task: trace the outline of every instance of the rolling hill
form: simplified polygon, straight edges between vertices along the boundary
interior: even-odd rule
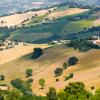
[[[39,58],[35,60],[30,59],[31,54],[29,54],[20,58],[5,64],[1,65],[0,66],[0,74],[1,72],[4,76],[5,74],[5,81],[2,82],[5,83],[9,84],[9,81],[16,78],[20,78],[26,80],[25,74],[25,70],[31,68],[33,69],[33,80],[34,78],[32,89],[33,87],[33,93],[40,95],[44,95],[48,90],[48,87],[54,87],[58,90],[64,88],[68,83],[69,82],[76,81],[80,81],[85,83],[87,89],[89,90],[91,86],[95,86],[93,87],[98,88],[100,87],[100,67],[100,50],[94,50],[94,49],[89,51],[85,53],[80,52],[76,50],[74,50],[70,48],[68,48],[62,45],[58,46],[56,46],[48,48],[44,50],[44,54]],[[62,67],[62,64],[67,61],[68,58],[72,56],[76,56],[79,60],[78,64],[77,64],[74,66],[70,67],[64,71],[63,75],[61,75],[60,77],[56,77],[59,79],[59,82],[54,81],[56,80],[56,79],[54,75],[54,70],[59,67]],[[46,82],[46,85],[44,90],[41,90],[39,85],[38,82],[38,81],[40,78],[44,78]],[[71,79],[67,81],[64,81],[64,77],[70,73],[74,73],[74,77]]]
[[[80,4],[87,5],[91,5],[89,6],[94,5],[100,5],[99,0],[22,0],[24,1],[18,0],[2,0],[4,1],[0,1],[0,7],[1,11],[0,9],[0,15],[4,15],[11,14],[17,12],[22,12],[27,10],[34,9],[42,8],[49,7],[54,5],[63,3],[68,2],[74,2]]]

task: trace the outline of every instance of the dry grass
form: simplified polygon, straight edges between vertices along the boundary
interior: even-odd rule
[[[27,13],[18,14],[16,13],[12,15],[8,16],[0,17],[0,27],[3,27],[8,26],[8,27],[17,25],[20,26],[21,25],[21,21],[22,23],[23,21],[29,19],[30,21],[32,17],[36,15],[35,14],[39,15],[37,16],[41,16],[49,12],[47,11],[50,9],[48,9],[46,10],[33,11],[25,12]],[[5,21],[7,22],[2,24],[1,21],[2,21],[6,22]],[[52,8],[49,10],[53,11],[54,8]]]
[[[45,95],[45,94],[48,90],[49,87],[54,87],[58,90],[63,88],[69,83],[67,82],[74,81],[80,81],[85,83],[87,89],[90,89],[91,86],[95,86],[96,88],[100,87],[100,67],[100,50],[91,50],[85,53],[82,53],[78,51],[72,50],[74,49],[67,48],[63,46],[56,46],[44,50],[44,54],[38,59],[34,60],[30,59],[31,54],[21,57],[21,58],[14,61],[10,62],[6,64],[0,65],[0,73],[5,75],[6,76],[5,83],[9,83],[10,80],[17,78],[25,79],[26,81],[25,74],[25,70],[28,68],[32,68],[33,70],[33,78],[34,80],[32,88],[33,88],[33,93],[35,93],[39,95]],[[77,65],[70,67],[66,70],[64,72],[62,76],[61,76],[57,78],[61,81],[57,82],[54,80],[56,79],[54,76],[54,70],[58,67],[62,67],[62,64],[67,61],[68,58],[72,56],[75,56],[79,58],[79,61]],[[38,81],[40,78],[44,78],[46,81],[46,85],[44,90],[39,89],[41,88],[39,84],[38,85]],[[71,79],[67,81],[64,81],[64,77],[70,73],[74,73],[74,78]]]
[[[67,10],[61,11],[57,11],[50,14],[48,16],[49,19],[57,18],[65,16],[70,15],[78,14],[89,10],[90,9],[84,9],[76,8],[72,8]]]
[[[77,51],[73,51],[68,53],[66,49],[67,55],[65,52],[65,56],[60,58],[59,59],[59,60],[52,64],[46,69],[42,71],[38,74],[33,77],[35,80],[33,84],[33,92],[40,95],[45,95],[45,94],[48,90],[49,87],[54,87],[58,90],[59,90],[65,87],[68,83],[69,82],[80,81],[85,83],[87,89],[90,89],[91,86],[94,86],[96,88],[100,88],[100,72],[99,74],[100,70],[100,51],[98,50],[92,50],[86,53],[81,53]],[[56,79],[54,76],[54,70],[58,67],[62,67],[62,64],[71,56],[77,56],[79,59],[79,63],[75,66],[71,67],[66,70],[65,70],[63,75],[57,78],[61,81],[57,82],[55,81]],[[44,78],[46,81],[46,86],[44,90],[41,90],[39,84],[38,86],[38,81],[40,78]],[[73,78],[68,81],[64,81],[64,77],[68,75],[70,73],[74,73],[74,78]]]
[[[3,64],[11,61],[19,58],[23,56],[32,52],[35,47],[47,48],[49,46],[47,45],[41,45],[35,44],[37,45],[34,44],[25,46],[24,45],[20,46],[15,46],[14,48],[8,49],[1,51],[0,52],[0,64]]]

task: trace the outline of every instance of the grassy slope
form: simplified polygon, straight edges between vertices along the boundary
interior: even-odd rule
[[[27,27],[30,27],[32,24],[32,26],[43,21],[48,15],[49,14],[43,14],[45,15],[34,17],[36,18],[32,18],[31,21],[26,24]]]
[[[57,38],[55,37],[59,37],[62,38],[70,34],[78,32],[84,29],[85,28],[87,28],[91,26],[94,20],[89,20],[75,21],[77,22],[73,21],[68,22],[67,19],[68,16],[63,17],[65,16],[63,16],[59,18],[52,21],[51,20],[47,21],[46,22],[45,24],[41,22],[50,14],[45,14],[46,15],[38,16],[36,17],[31,20],[32,21],[28,23],[25,25],[29,27],[28,28],[24,28],[18,29],[15,31],[10,34],[12,34],[10,38],[10,39],[15,40],[21,40],[26,42],[29,41],[31,42],[38,41],[42,42],[43,39],[43,41],[45,40],[47,41],[52,40],[52,36],[54,40],[55,39]],[[60,13],[60,11],[64,11],[69,7],[63,6],[65,7],[61,7],[56,10],[59,10]],[[87,12],[82,12],[84,13],[80,13],[83,14]],[[75,16],[79,14],[74,14],[76,15],[72,15]],[[49,13],[51,14],[53,13]]]
[[[31,41],[39,40],[41,36],[42,40],[44,38],[48,38],[52,36],[56,36],[60,35],[60,37],[64,37],[62,36],[67,35],[73,33],[78,32],[84,29],[85,28],[87,28],[91,26],[93,22],[93,20],[86,20],[76,21],[68,22],[67,23],[66,18],[63,18],[59,19],[50,23],[42,25],[39,25],[28,28],[19,29],[13,32],[11,38],[12,39],[16,40],[16,39],[18,40],[29,41],[33,42]]]
[[[39,59],[35,60],[31,60],[30,57],[32,55],[28,55],[16,60],[6,64],[2,65],[0,65],[0,73],[5,75],[6,77],[5,83],[9,83],[10,80],[16,78],[26,79],[25,76],[25,70],[28,68],[32,68],[33,70],[33,77],[34,81],[33,86],[33,91],[34,93],[43,94],[49,89],[47,88],[53,86],[56,87],[58,89],[62,88],[67,85],[68,82],[64,82],[64,76],[68,75],[71,72],[75,73],[74,74],[74,78],[68,81],[80,81],[85,82],[86,85],[89,89],[91,86],[100,87],[99,82],[100,84],[100,77],[99,79],[100,73],[100,55],[100,50],[91,50],[86,53],[81,53],[70,48],[69,49],[64,46],[56,46],[44,50],[44,53]],[[58,67],[62,67],[62,64],[67,61],[67,59],[71,56],[77,56],[79,59],[79,63],[75,66],[68,68],[60,78],[59,76],[60,81],[57,83],[56,84],[55,79],[53,71]],[[39,78],[44,78],[46,81],[46,88],[43,90],[41,90],[39,85],[38,84],[38,79],[41,79]]]

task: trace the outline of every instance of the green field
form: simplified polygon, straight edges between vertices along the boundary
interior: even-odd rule
[[[37,16],[31,19],[32,20],[25,25],[27,27],[29,27],[35,25],[38,23],[42,22],[48,15],[49,14],[44,14],[46,15],[38,16]]]
[[[39,41],[41,39],[47,39],[53,36],[58,37],[56,36],[60,36],[60,38],[61,38],[70,34],[79,32],[83,30],[85,29],[83,28],[89,28],[92,24],[93,20],[86,20],[76,21],[72,21],[70,22],[66,20],[66,16],[65,18],[62,18],[54,21],[50,21],[47,23],[43,23],[43,24],[30,27],[29,27],[18,29],[12,33],[10,34],[12,34],[10,38],[10,39],[15,40],[21,40],[26,42],[27,41],[33,42],[35,41]]]

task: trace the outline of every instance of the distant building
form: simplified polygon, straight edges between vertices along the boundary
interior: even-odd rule
[[[18,42],[17,45],[20,46],[24,45],[24,43],[22,42]]]
[[[60,43],[64,44],[69,43],[70,43],[70,40],[60,40]]]

